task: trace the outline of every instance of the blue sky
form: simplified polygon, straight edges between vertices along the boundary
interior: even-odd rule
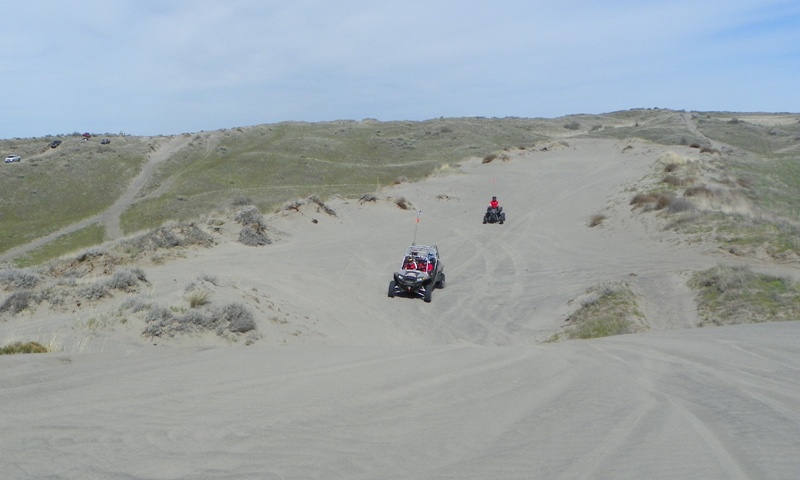
[[[3,28],[0,32],[0,138],[33,137],[82,131],[142,135],[176,134],[294,120],[311,122],[341,119],[422,120],[441,117],[480,116],[555,117],[579,113],[602,113],[639,107],[746,112],[800,112],[800,2],[793,0],[666,0],[654,3],[637,0],[480,0],[291,0],[5,0],[0,7]]]

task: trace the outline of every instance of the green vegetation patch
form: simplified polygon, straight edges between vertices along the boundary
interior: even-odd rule
[[[562,336],[569,339],[587,339],[634,333],[645,330],[642,325],[644,317],[636,302],[635,296],[628,284],[622,282],[605,284],[591,289],[587,292],[591,297],[583,301],[579,309],[570,316],[567,321],[568,325]]]
[[[695,273],[689,281],[689,285],[698,291],[697,296],[698,312],[702,320],[702,325],[720,325],[795,320],[800,319],[800,285],[790,279],[755,273],[749,267],[739,266],[717,266],[707,270]]]
[[[0,355],[18,354],[39,353],[48,353],[49,351],[46,347],[36,342],[15,342],[0,348]]]
[[[102,224],[96,223],[75,232],[63,235],[57,238],[51,242],[31,251],[15,260],[14,263],[20,267],[26,267],[43,264],[49,260],[61,257],[66,254],[100,244],[105,240],[105,229]]]

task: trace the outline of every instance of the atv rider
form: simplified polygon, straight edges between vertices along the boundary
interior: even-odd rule
[[[487,209],[487,213],[490,213],[492,209],[496,209],[498,213],[502,212],[502,207],[499,206],[499,203],[496,196],[493,196],[490,202],[489,208],[488,206]]]
[[[407,257],[403,268],[406,270],[416,270],[418,269],[418,265],[415,259],[411,256]]]

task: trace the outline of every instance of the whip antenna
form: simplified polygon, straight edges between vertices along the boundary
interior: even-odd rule
[[[417,213],[415,225],[414,234],[412,245],[416,245],[416,241],[417,229],[420,222],[420,218],[422,211],[418,209]]]

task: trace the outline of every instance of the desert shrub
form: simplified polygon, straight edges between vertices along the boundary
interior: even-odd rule
[[[154,307],[149,310],[145,316],[145,321],[148,323],[153,323],[166,321],[171,320],[175,317],[171,310],[161,307]]]
[[[0,283],[7,288],[18,288],[31,289],[35,288],[40,281],[40,277],[23,269],[12,268],[0,270]]]
[[[664,168],[664,172],[670,173],[678,169],[681,166],[677,163],[668,163]]]
[[[700,144],[696,143],[692,143],[688,146],[691,148],[699,149],[701,146]]]
[[[219,325],[217,330],[219,334],[226,330],[235,333],[245,333],[257,328],[253,314],[244,306],[240,304],[228,304],[216,310],[214,314],[218,319]]]
[[[260,231],[254,226],[246,225],[240,230],[238,240],[242,244],[250,246],[261,246],[271,244],[271,240],[267,238],[264,232]]]
[[[183,325],[183,331],[194,329],[185,326],[190,325],[197,327],[195,330],[202,328],[203,329],[214,329],[216,320],[214,316],[205,311],[197,309],[192,309],[181,315],[177,319],[177,325]]]
[[[49,352],[48,348],[36,342],[15,342],[0,348],[0,355],[17,354],[42,353],[47,353]]]
[[[409,181],[408,177],[404,176],[398,176],[393,180],[393,184],[396,185],[400,185],[400,184],[409,182]]]
[[[256,206],[250,205],[238,210],[234,216],[234,220],[238,223],[244,225],[264,225],[264,218]]]
[[[32,292],[28,290],[22,290],[24,291],[13,292],[0,306],[0,313],[4,313],[7,312],[12,314],[16,314],[21,312],[28,308],[35,298]]]
[[[146,310],[150,308],[151,305],[139,298],[129,298],[122,302],[121,307],[122,309],[131,311],[131,312],[135,313]]]
[[[79,288],[77,293],[79,296],[88,300],[98,300],[107,296],[109,293],[106,283],[102,282],[94,282],[96,283],[89,284]]]
[[[496,159],[497,158],[497,154],[493,153],[490,153],[483,157],[482,162],[484,164],[489,163]]]
[[[214,243],[213,237],[199,228],[195,223],[170,223],[134,238],[121,243],[122,247],[127,247],[140,252],[155,251],[183,246],[196,245],[209,246]]]
[[[373,203],[377,201],[377,196],[373,194],[369,193],[365,193],[367,194],[362,195],[359,200],[359,203],[362,204],[369,202],[373,202]]]
[[[710,147],[703,147],[700,149],[700,153],[702,153],[715,154],[720,155],[721,152],[718,149]]]
[[[564,128],[572,130],[576,130],[580,129],[580,123],[573,121],[574,122],[570,122],[564,125]]]
[[[139,269],[135,269],[139,271],[131,270],[119,270],[115,272],[106,284],[108,288],[118,290],[127,291],[131,291],[135,290],[141,277],[145,274]]]

